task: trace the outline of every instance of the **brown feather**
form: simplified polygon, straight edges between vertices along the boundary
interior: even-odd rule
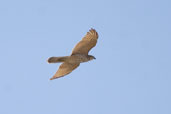
[[[56,79],[57,78],[62,77],[70,73],[79,66],[79,63],[72,64],[67,62],[65,62],[61,64],[58,70],[55,74],[50,80]]]
[[[89,33],[88,31],[87,33],[83,38],[74,48],[71,55],[78,54],[84,54],[88,55],[88,52],[96,45],[98,37],[98,34],[95,29],[90,29]]]

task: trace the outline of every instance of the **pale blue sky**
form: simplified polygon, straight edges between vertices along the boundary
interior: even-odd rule
[[[171,0],[84,0],[29,0],[0,0],[0,70],[0,114],[171,114],[171,20]],[[52,81],[48,80],[57,70],[59,64],[47,64],[46,59],[51,56],[58,56],[69,55],[72,49],[81,39],[90,28],[95,28],[99,34],[99,40],[97,45],[90,53],[96,57],[96,60],[86,63],[81,64],[80,67],[65,77]]]

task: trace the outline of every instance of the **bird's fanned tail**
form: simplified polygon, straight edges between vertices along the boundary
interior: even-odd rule
[[[51,57],[46,61],[49,63],[57,63],[64,62],[70,57],[66,56],[62,56],[64,57]]]

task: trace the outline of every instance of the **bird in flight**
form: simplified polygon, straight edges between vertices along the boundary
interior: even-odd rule
[[[91,60],[96,59],[94,56],[90,55],[88,55],[89,51],[96,45],[98,37],[98,34],[95,29],[90,29],[87,33],[82,39],[74,48],[72,51],[71,55],[69,56],[56,57],[52,57],[48,58],[47,62],[50,63],[62,63],[59,67],[59,68],[52,78],[49,79],[51,80],[62,77],[70,73],[80,65],[80,63],[85,62],[87,62]]]

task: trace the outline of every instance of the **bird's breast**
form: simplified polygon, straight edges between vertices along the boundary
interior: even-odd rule
[[[85,55],[81,54],[78,54],[70,56],[70,59],[69,57],[68,62],[73,63],[80,63],[89,61],[88,57]]]

